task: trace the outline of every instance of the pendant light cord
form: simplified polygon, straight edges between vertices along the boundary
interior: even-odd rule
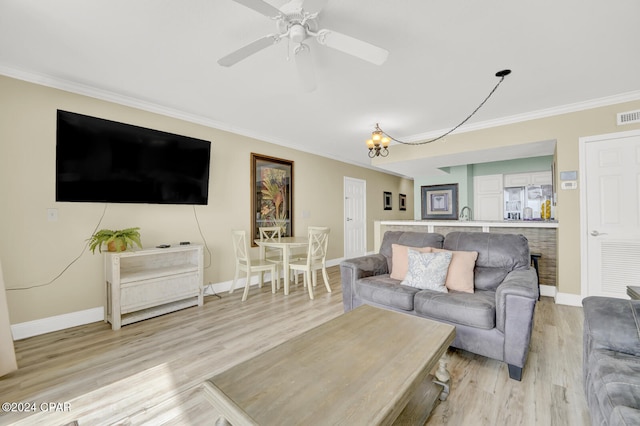
[[[495,92],[503,81],[504,81],[505,77],[511,73],[511,70],[503,70],[496,73],[495,76],[501,78],[498,82],[482,102],[462,121],[457,125],[450,130],[443,134],[435,138],[429,140],[423,141],[409,142],[400,140],[393,137],[383,130],[376,124],[376,130],[379,130],[390,139],[396,142],[407,145],[421,145],[431,143],[439,140],[447,136],[456,130],[463,125],[477,113],[482,107],[491,97]]]

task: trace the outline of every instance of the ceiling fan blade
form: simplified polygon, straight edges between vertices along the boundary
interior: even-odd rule
[[[388,57],[389,52],[386,50],[371,44],[344,34],[330,30],[323,29],[318,32],[317,41],[321,44],[354,56],[377,65],[382,65]]]
[[[268,35],[252,42],[245,46],[221,58],[217,61],[219,65],[227,67],[231,66],[244,59],[280,41],[280,37],[276,35]]]
[[[274,18],[281,14],[280,10],[269,4],[261,0],[234,0],[234,1],[268,17]]]
[[[308,46],[302,43],[295,51],[295,56],[296,64],[301,85],[305,91],[310,92],[316,89],[316,83],[315,72],[312,55]]]

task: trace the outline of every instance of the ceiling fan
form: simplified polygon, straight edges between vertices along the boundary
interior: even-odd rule
[[[262,0],[232,0],[276,21],[277,32],[258,39],[219,59],[218,64],[228,67],[270,46],[278,43],[283,39],[287,39],[294,44],[293,51],[298,71],[303,88],[309,91],[314,90],[316,86],[314,69],[308,40],[314,37],[319,44],[341,51],[377,65],[383,64],[387,59],[389,52],[372,44],[329,29],[318,29],[318,15],[328,0],[293,0],[283,6],[279,9]]]

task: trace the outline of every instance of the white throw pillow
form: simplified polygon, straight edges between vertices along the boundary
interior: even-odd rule
[[[400,284],[422,289],[427,289],[447,293],[448,291],[445,285],[448,270],[452,256],[452,252],[428,253],[421,253],[415,250],[408,249],[408,270],[405,279]]]

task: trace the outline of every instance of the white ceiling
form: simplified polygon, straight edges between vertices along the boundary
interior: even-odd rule
[[[371,166],[364,144],[376,122],[396,137],[409,139],[451,128],[472,111],[497,82],[495,72],[508,67],[514,71],[469,124],[473,125],[573,105],[592,104],[601,99],[640,99],[640,56],[638,52],[640,4],[637,0],[437,1],[411,0],[329,0],[319,17],[320,28],[330,28],[390,50],[389,60],[380,67],[310,41],[319,88],[309,94],[299,88],[294,60],[288,61],[286,40],[226,69],[215,62],[227,53],[276,30],[273,20],[231,0],[55,0],[0,0],[0,73],[142,107],[356,164]],[[461,158],[440,158],[437,167],[455,165]],[[393,172],[411,176],[410,168],[397,167]],[[267,0],[279,8],[288,0]]]

